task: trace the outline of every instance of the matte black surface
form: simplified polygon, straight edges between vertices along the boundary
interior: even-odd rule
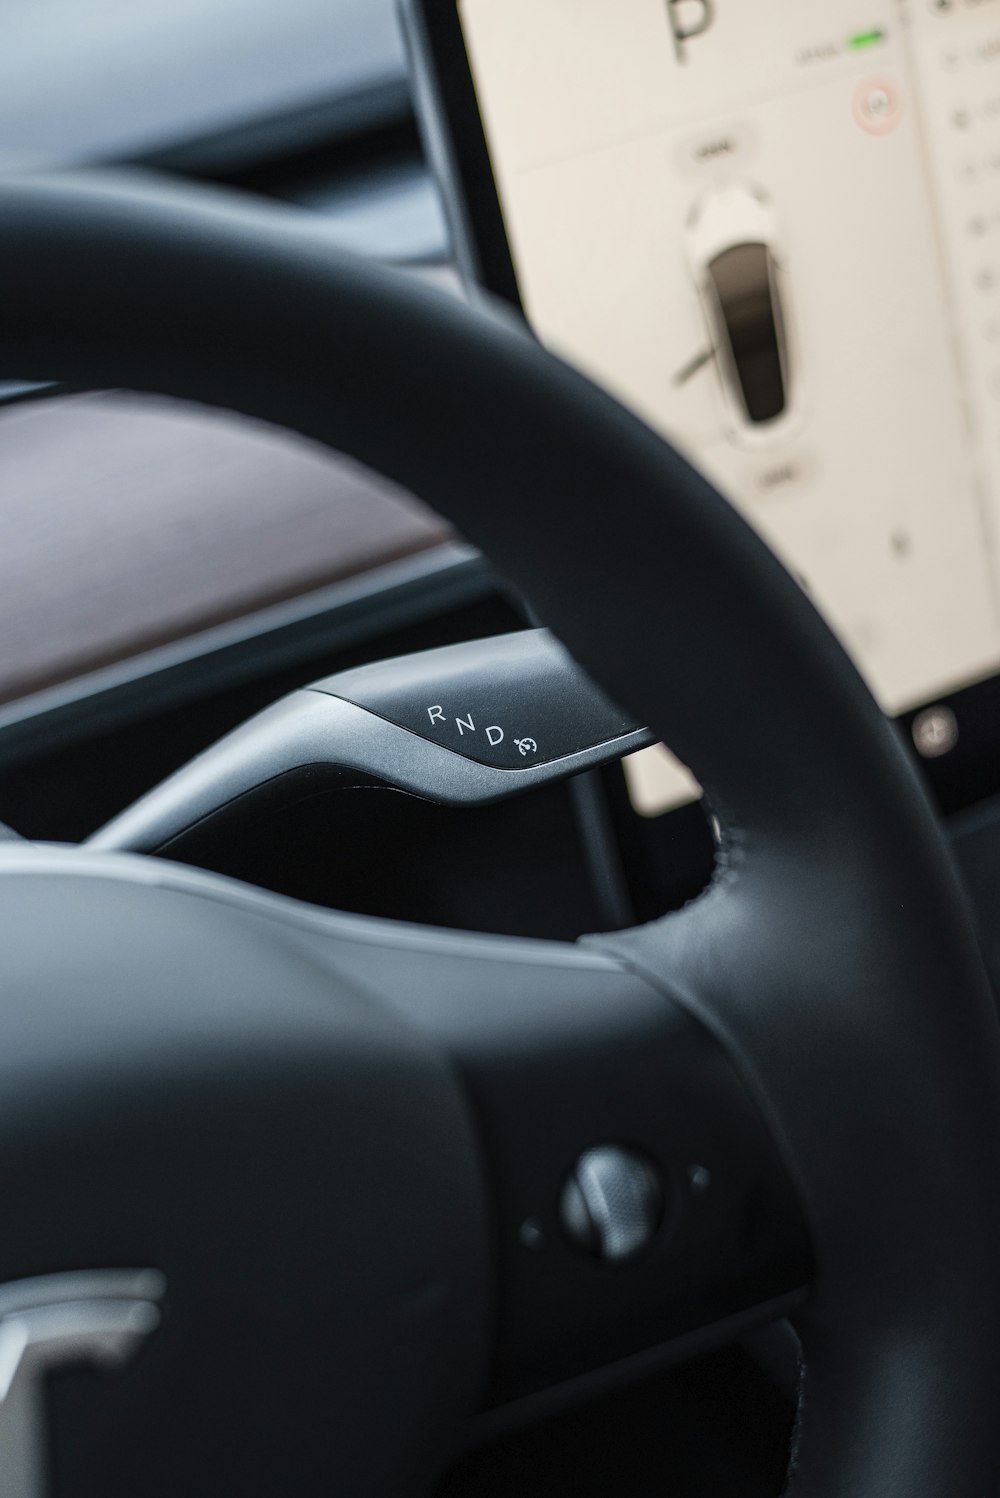
[[[792,1424],[791,1409],[742,1354],[729,1349],[681,1370],[658,1375],[601,1400],[590,1402],[552,1422],[531,1427],[491,1443],[463,1458],[446,1476],[434,1498],[549,1498],[566,1492],[576,1498],[776,1498],[788,1460]]]
[[[306,784],[296,804],[254,808],[253,814],[200,830],[172,854],[186,863],[246,881],[259,887],[335,909],[462,930],[571,941],[601,925],[601,917],[580,845],[579,830],[567,786],[556,784],[510,802],[475,809],[443,807],[381,786],[313,793]]]
[[[433,501],[491,556],[600,685],[669,741],[701,779],[723,824],[725,859],[711,892],[676,917],[596,944],[594,976],[541,948],[559,1046],[552,1048],[512,1002],[525,991],[515,952],[467,938],[469,968],[447,1018],[478,1020],[477,991],[487,1024],[513,1026],[514,1054],[555,1110],[562,1085],[573,1104],[619,1107],[625,1094],[600,1091],[630,1050],[601,1052],[582,1001],[597,1003],[606,954],[648,975],[655,1026],[665,1025],[670,993],[693,1018],[728,1091],[736,1068],[796,1182],[817,1258],[813,1294],[797,1319],[807,1364],[791,1490],[799,1498],[980,1498],[1000,1486],[998,1339],[1000,1335],[1000,1044],[996,1014],[964,902],[939,830],[899,743],[841,649],[797,586],[735,513],[656,435],[512,327],[344,257],[280,217],[101,189],[19,181],[0,189],[0,284],[3,288],[5,374],[157,389],[272,417],[364,458]],[[436,1032],[445,969],[419,966],[386,931],[365,927],[337,971]],[[39,905],[12,924],[4,947],[19,976],[3,1018],[12,1026],[24,992],[40,1036],[62,944],[37,945],[46,891],[31,878]],[[542,1162],[529,1109],[497,1139],[482,1128],[495,1211],[506,1200],[506,1161]],[[106,988],[113,908],[80,938],[92,979],[77,1001],[84,1020]],[[625,1067],[630,1107],[656,1110],[655,1075]],[[39,1136],[22,1128],[4,1133],[14,1183]],[[497,1330],[511,1337],[520,1325],[516,1284],[497,1257],[506,1303]],[[232,998],[230,955],[221,946],[205,958],[224,1003]],[[685,1287],[668,1263],[645,1316]],[[588,1087],[562,1061],[569,1040],[594,1067]],[[442,1336],[431,1363],[441,1372],[455,1348]],[[375,1400],[368,1440],[389,1435]],[[137,917],[128,929],[140,950],[152,937]],[[557,970],[572,978],[573,998],[554,987]],[[48,1084],[51,1038],[40,1051]],[[290,956],[282,996],[298,970]],[[773,1268],[789,1270],[787,1245]],[[8,1236],[8,1259],[25,1251]],[[739,1118],[746,1101],[728,1092]]]

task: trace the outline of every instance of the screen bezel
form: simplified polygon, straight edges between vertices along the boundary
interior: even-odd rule
[[[472,288],[482,289],[510,304],[524,317],[523,306],[466,45],[457,0],[402,0],[401,10],[417,98],[419,124],[441,188],[459,269]]]
[[[515,268],[460,17],[459,0],[399,0],[410,57],[419,124],[443,197],[458,267],[470,291],[483,290],[511,305],[526,321]],[[941,812],[950,815],[1000,794],[1000,674],[937,696],[895,718],[905,745],[930,788]],[[944,705],[953,711],[959,724],[959,740],[954,749],[937,760],[918,755],[911,732],[916,717],[929,705]]]

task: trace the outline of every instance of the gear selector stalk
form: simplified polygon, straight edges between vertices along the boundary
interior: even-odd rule
[[[251,815],[260,800],[299,799],[304,776],[311,791],[339,785],[382,784],[443,805],[470,806],[492,803],[603,764],[651,744],[655,737],[602,694],[548,631],[536,629],[436,649],[343,672],[291,693],[221,740],[93,835],[88,844],[107,851],[169,852],[196,829],[223,817]]]

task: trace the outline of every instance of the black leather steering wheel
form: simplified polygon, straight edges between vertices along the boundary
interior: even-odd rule
[[[115,1387],[79,1380],[56,1389],[60,1495],[424,1494],[472,1411],[673,1338],[729,1334],[795,1299],[805,1367],[789,1491],[798,1498],[983,1498],[1000,1490],[1000,1055],[996,1014],[961,895],[936,823],[892,730],[807,598],[731,508],[654,433],[510,324],[339,253],[300,219],[207,197],[67,181],[11,180],[0,188],[0,344],[4,375],[164,393],[272,420],[360,458],[428,500],[491,557],[602,686],[667,740],[698,773],[724,829],[713,887],[685,910],[639,930],[569,946],[453,935],[321,912],[166,863],[70,850],[0,846],[0,1202],[0,1281],[92,1267],[155,1266],[167,1276],[166,1317],[140,1360]],[[555,1203],[576,1156],[601,1142],[627,1143],[657,1168],[666,1196],[665,1221],[645,1255],[615,1267],[586,1256],[559,1234]]]

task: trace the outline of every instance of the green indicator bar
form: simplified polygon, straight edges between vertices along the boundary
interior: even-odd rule
[[[877,28],[869,30],[857,33],[850,37],[847,44],[851,50],[859,51],[882,42],[887,38],[884,30]]]

